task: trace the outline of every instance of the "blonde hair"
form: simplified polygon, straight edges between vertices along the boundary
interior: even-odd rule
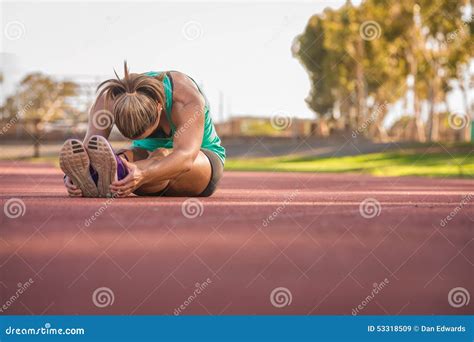
[[[161,104],[162,108],[166,108],[165,97],[163,82],[163,75],[155,77],[151,77],[141,74],[129,73],[126,60],[124,63],[124,77],[121,79],[114,70],[117,79],[110,79],[103,82],[98,86],[97,91],[99,92],[98,97],[105,95],[105,102],[110,100],[114,101],[112,110],[117,128],[127,138],[134,139],[142,135],[147,129],[155,124],[159,119],[158,104]]]

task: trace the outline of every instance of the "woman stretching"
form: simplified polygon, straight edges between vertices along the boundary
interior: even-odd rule
[[[84,142],[74,139],[67,140],[61,149],[60,164],[65,175],[64,182],[70,196],[99,197],[113,196],[125,197],[131,194],[146,196],[209,196],[213,194],[223,173],[225,152],[211,119],[207,100],[193,79],[178,71],[164,72],[149,72],[142,74],[130,74],[125,61],[124,70],[124,78],[110,79],[99,85],[97,98],[90,111],[88,129]],[[130,149],[118,151],[116,155],[107,140],[112,129],[113,124],[111,118],[124,137],[134,140]]]

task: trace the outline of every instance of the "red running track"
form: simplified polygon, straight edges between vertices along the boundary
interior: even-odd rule
[[[185,198],[132,198],[111,200],[97,199],[71,199],[66,197],[59,170],[44,164],[0,163],[0,189],[3,209],[0,232],[0,306],[4,314],[346,314],[474,314],[474,305],[463,303],[462,293],[448,300],[451,289],[461,287],[473,297],[474,293],[473,264],[474,260],[473,237],[474,215],[474,180],[404,178],[378,178],[362,175],[340,175],[297,173],[255,173],[227,172],[218,191],[213,197],[200,199],[193,205],[184,206]],[[10,218],[5,211],[10,204],[9,216],[15,216],[12,197],[25,203],[18,218]],[[366,219],[361,215],[360,202],[374,198],[372,210],[362,211]],[[285,288],[273,301],[271,295],[274,289]],[[441,221],[450,214],[454,217],[444,225]],[[182,208],[188,208],[187,216],[199,215],[194,218],[186,218]],[[108,292],[94,297],[104,286]],[[18,294],[18,284],[22,285],[23,293]]]

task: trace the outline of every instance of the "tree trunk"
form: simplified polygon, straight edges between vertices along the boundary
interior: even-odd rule
[[[425,127],[421,117],[421,108],[419,100],[415,89],[413,90],[414,98],[414,107],[415,123],[416,135],[417,141],[421,142],[425,142],[426,140]]]
[[[40,156],[40,145],[38,141],[35,141],[34,144],[34,152],[33,157],[35,158],[39,158]]]
[[[439,141],[439,115],[436,111],[436,106],[438,102],[438,91],[439,79],[436,75],[431,83],[430,81],[429,100],[429,123],[428,121],[429,127],[428,131],[429,133],[429,140],[435,142]],[[437,73],[436,68],[434,73]]]
[[[462,81],[459,81],[462,94],[463,102],[465,109],[466,121],[467,121],[462,133],[462,140],[468,142],[471,140],[471,126],[473,118],[472,117],[470,105],[468,92]]]
[[[418,96],[416,90],[416,77],[418,69],[416,58],[412,51],[408,51],[407,55],[406,53],[408,64],[409,64],[410,74],[413,78],[413,84],[409,86],[409,91],[411,90],[413,94],[414,108],[413,107],[414,115],[414,130],[415,130],[413,135],[417,141],[422,142],[426,141],[425,129],[424,124],[421,118],[421,108]]]
[[[357,115],[357,107],[352,104],[350,104],[348,109],[350,117],[356,117],[357,123],[356,127],[351,128],[354,130],[358,130],[360,126],[361,125],[357,122],[359,121]]]
[[[33,157],[35,158],[39,158],[40,156],[40,140],[39,142],[40,136],[40,120],[35,120],[34,123],[34,132],[33,136],[34,140],[34,146],[33,144],[34,150]]]
[[[328,137],[330,134],[329,128],[327,122],[325,118],[321,117],[318,122],[318,132],[320,136],[324,137]]]
[[[356,43],[356,56],[357,54],[356,63],[356,73],[357,95],[357,116],[359,120],[358,126],[359,125],[367,120],[366,92],[364,71],[362,65],[358,61],[362,61],[364,58],[364,50],[362,38],[359,34]]]
[[[381,122],[378,126],[377,126],[380,139],[381,142],[385,143],[390,141],[391,140],[386,130],[383,126]]]
[[[371,122],[371,128],[373,127],[373,130],[371,129],[374,137],[377,137],[377,140],[384,143],[390,141],[390,138],[384,126],[383,128],[383,123],[387,113],[387,102],[376,101],[372,110],[370,118],[374,122]],[[371,116],[374,115],[374,117]]]
[[[440,121],[439,112],[437,108],[438,104],[446,100],[446,93],[443,87],[443,80],[440,75],[440,66],[438,60],[434,61],[435,76],[434,80],[433,99],[433,115],[432,132],[431,137],[432,141],[440,141]]]

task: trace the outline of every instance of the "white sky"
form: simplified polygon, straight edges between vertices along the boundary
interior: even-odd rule
[[[177,70],[185,72],[202,84],[210,100],[216,116],[219,102],[219,91],[224,92],[224,110],[239,114],[255,114],[268,116],[275,111],[284,111],[296,116],[313,117],[304,100],[309,90],[309,81],[305,70],[291,54],[291,44],[296,35],[302,32],[310,16],[328,6],[339,7],[344,1],[278,1],[241,2],[235,1],[193,2],[105,2],[93,3],[79,2],[9,1],[1,3],[2,23],[1,50],[3,54],[2,62],[7,81],[16,81],[27,72],[36,71],[57,75],[72,75],[77,74],[111,76],[115,67],[122,75],[122,62],[126,58],[133,73],[154,70]],[[21,38],[14,40],[6,39],[6,30],[14,30],[13,26],[6,27],[10,22],[20,22]],[[184,30],[198,38],[193,40],[186,39]]]
[[[4,95],[13,89],[13,84],[28,72],[37,71],[58,76],[89,75],[100,75],[102,79],[113,76],[113,67],[122,75],[122,61],[127,59],[132,72],[143,72],[153,70],[179,70],[193,77],[202,85],[213,107],[213,116],[218,118],[219,90],[224,94],[224,112],[241,115],[269,116],[275,112],[282,112],[301,117],[315,117],[304,102],[310,88],[307,74],[299,61],[292,57],[291,46],[293,39],[303,31],[310,16],[321,12],[326,6],[336,8],[344,4],[344,0],[320,1],[236,1],[171,1],[119,2],[113,1],[91,2],[61,1],[50,2],[40,1],[1,1],[0,66],[7,78],[3,88]],[[460,103],[454,99],[454,106]]]

